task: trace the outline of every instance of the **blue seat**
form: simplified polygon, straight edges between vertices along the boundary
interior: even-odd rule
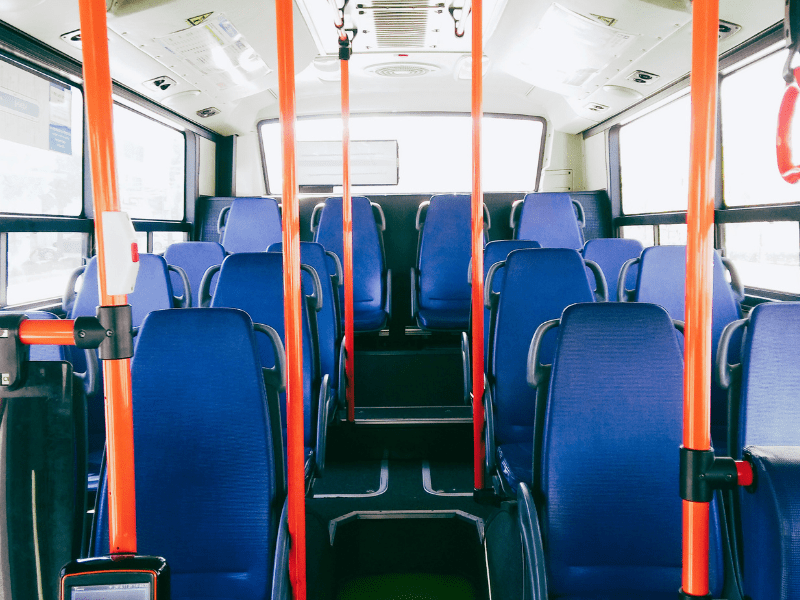
[[[472,252],[471,239],[471,195],[438,195],[431,198],[424,221],[421,220],[421,214],[427,203],[421,203],[417,213],[417,228],[420,232],[417,261],[417,268],[411,270],[412,302],[412,314],[420,328],[435,331],[466,331],[469,327],[471,291],[467,275]]]
[[[488,272],[492,265],[506,260],[510,252],[520,249],[533,248],[541,248],[538,242],[530,240],[498,240],[487,243],[484,248],[484,257],[483,268],[484,282],[486,282]],[[489,356],[488,349],[490,345],[492,323],[491,318],[491,310],[484,306],[484,371],[488,373],[489,361]],[[499,293],[502,285],[504,271],[501,270],[493,279],[491,292]]]
[[[583,228],[584,224],[583,209],[578,202],[572,200],[568,192],[552,192],[550,193],[535,193],[527,194],[523,201],[518,201],[512,208],[512,225],[515,239],[526,239],[538,241],[543,248],[567,248],[579,250],[584,246]],[[515,222],[516,212],[521,213]]]
[[[640,256],[643,250],[643,246],[638,240],[622,238],[600,238],[587,241],[583,249],[583,255],[585,259],[593,261],[599,265],[605,276],[611,298],[617,299],[618,277],[619,273],[624,263],[629,260]],[[626,289],[634,289],[639,268],[635,265],[628,269],[626,280]]]
[[[732,457],[739,459],[742,455],[742,449],[748,446],[800,446],[800,408],[797,401],[800,384],[800,364],[797,359],[797,350],[800,346],[800,302],[760,303],[750,313],[749,318],[729,324],[722,336],[717,357],[717,380],[730,391],[731,412],[739,417],[731,425]],[[737,333],[745,330],[740,369],[733,369],[728,365],[737,363],[739,346]]]
[[[283,558],[288,540],[278,533],[283,530],[281,512],[285,497],[280,462],[275,453],[277,431],[271,427],[275,417],[268,404],[253,324],[243,311],[224,309],[197,309],[189,311],[156,311],[147,317],[140,330],[138,349],[132,363],[133,418],[136,465],[137,553],[164,556],[171,566],[171,597],[175,600],[206,598],[228,598],[234,600],[271,599],[273,587],[286,577]],[[108,554],[108,511],[105,479],[99,501],[92,551],[95,556]]]
[[[676,488],[679,475],[678,448],[681,444],[683,409],[683,361],[673,323],[663,308],[648,304],[595,303],[566,307],[560,322],[547,395],[541,453],[541,504],[536,507],[544,541],[543,557],[549,597],[582,600],[609,598],[670,600],[675,597],[681,584],[681,540],[682,504]],[[723,582],[720,522],[713,502],[710,523],[710,591],[718,598]],[[530,378],[543,383],[546,379],[544,348],[538,345],[544,330],[558,323],[545,325],[532,343]]]
[[[353,196],[352,202],[353,244],[353,297],[354,331],[376,331],[382,329],[386,324],[391,312],[391,271],[386,268],[381,231],[385,230],[385,219],[379,205],[370,202],[366,197]],[[314,234],[314,241],[320,243],[327,250],[336,254],[340,262],[344,265],[342,233],[342,197],[332,197],[316,207],[312,216],[312,230]],[[381,219],[381,227],[377,225],[373,210],[374,206]],[[343,294],[343,285],[340,289],[340,304],[344,307]]]
[[[753,466],[756,486],[741,495],[742,553],[743,557],[742,586],[744,594],[753,600],[788,600],[800,597],[800,546],[797,542],[797,532],[800,528],[800,448],[795,446],[749,446],[746,452],[747,459]]]
[[[508,487],[515,492],[519,481],[532,482],[532,460],[537,392],[527,384],[526,362],[531,338],[538,327],[546,321],[558,318],[567,306],[580,302],[593,302],[595,297],[586,274],[585,262],[577,251],[566,249],[524,249],[512,251],[505,262],[495,264],[487,275],[486,288],[487,303],[493,306],[495,324],[489,348],[489,369],[487,377],[490,394],[486,401],[488,473],[493,473],[495,456],[498,469]],[[547,335],[542,353],[546,360],[551,359],[555,348],[555,335]],[[499,295],[493,296],[494,278],[501,268],[504,272]]]
[[[638,263],[639,272],[632,300],[639,302],[650,302],[664,307],[673,319],[685,321],[686,246],[655,246],[644,249],[640,258],[627,261],[620,272],[619,279],[627,278],[627,269]],[[713,266],[712,337],[712,365],[716,363],[716,353],[720,337],[727,324],[741,318],[740,300],[745,296],[732,262],[724,261],[715,250]],[[716,382],[712,382],[711,397],[711,428],[712,442],[718,455],[727,454],[727,394]],[[731,358],[738,362],[738,340]],[[725,273],[726,267],[731,274],[733,286],[726,280]],[[630,299],[624,294],[617,299],[623,300]]]
[[[216,289],[210,307],[238,308],[248,313],[253,321],[274,328],[285,344],[283,276],[283,255],[278,253],[261,252],[231,254],[223,261]],[[327,374],[321,375],[318,344],[315,335],[317,328],[315,321],[321,295],[321,285],[315,272],[316,281],[312,297],[302,304],[303,396],[304,432],[308,474],[314,467],[319,475],[324,467],[324,451],[325,433],[332,399]],[[262,367],[269,368],[276,364],[272,345],[260,341],[259,350]],[[286,419],[286,406],[285,393],[281,393],[281,405],[282,425],[285,441]]]
[[[344,368],[343,362],[340,366],[340,358],[343,354],[340,347],[341,341],[340,322],[337,310],[339,286],[338,257],[332,253],[334,261],[332,261],[321,244],[313,242],[300,242],[301,262],[313,268],[319,276],[321,282],[323,305],[317,316],[317,335],[319,342],[319,357],[321,373],[329,375],[332,392],[342,402],[344,388],[339,389],[340,369]],[[313,292],[313,286],[309,273],[303,271],[304,288]],[[273,244],[267,251],[282,253],[282,244]]]
[[[249,252],[263,252],[272,244],[281,241],[282,231],[280,210],[277,201],[271,198],[238,197],[233,199],[229,209],[224,209],[220,214],[218,225],[218,230],[220,234],[220,242],[228,253]]]
[[[157,255],[144,253],[139,255],[139,268],[134,291],[126,297],[131,306],[133,327],[139,327],[147,315],[152,311],[173,308],[177,302],[174,297],[170,277],[170,268],[164,258]],[[73,274],[66,294],[65,309],[71,319],[83,316],[95,316],[99,301],[97,256],[90,259],[86,265]],[[88,424],[89,464],[90,479],[94,481],[98,473],[105,443],[105,411],[102,387],[102,372],[99,372],[93,387],[86,389]],[[87,373],[87,364],[84,352],[69,346],[68,355],[77,373]],[[81,273],[83,282],[80,289],[74,297],[74,301],[70,301],[76,280]],[[173,271],[181,272],[179,267],[172,267]],[[184,302],[189,299],[184,295]]]
[[[196,307],[200,306],[200,285],[204,274],[210,267],[221,264],[225,257],[225,251],[221,244],[214,242],[207,242],[192,241],[174,243],[169,246],[164,253],[164,257],[168,264],[180,267],[186,273],[191,287],[192,305]],[[177,273],[170,273],[173,290],[183,290],[183,285],[182,279]],[[212,294],[216,282],[212,282],[211,290]]]

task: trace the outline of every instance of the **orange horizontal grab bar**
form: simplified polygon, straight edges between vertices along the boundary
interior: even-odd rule
[[[23,344],[32,345],[75,345],[74,332],[75,320],[42,320],[26,319],[20,323],[19,334],[20,340]]]

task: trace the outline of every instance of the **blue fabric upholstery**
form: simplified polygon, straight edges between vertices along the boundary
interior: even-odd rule
[[[686,246],[655,246],[644,249],[641,255],[635,297],[636,302],[650,302],[664,307],[673,319],[685,321]],[[717,252],[715,250],[713,268],[712,332],[712,365],[716,363],[716,354],[720,335],[727,324],[741,318],[741,309],[725,276],[725,269]],[[727,392],[712,381],[711,396],[711,431],[713,444],[718,454],[727,454]],[[740,336],[731,343],[730,362],[738,362],[739,354]]]
[[[465,331],[469,326],[470,304],[471,295],[467,275],[468,267],[472,253],[471,246],[471,197],[467,195],[438,195],[431,198],[421,233],[418,268],[418,323],[423,329]]]
[[[780,446],[758,447],[748,447],[746,453],[753,465],[756,485],[752,492],[744,492],[741,496],[742,539],[743,563],[742,583],[744,593],[753,600],[788,600],[800,597],[800,546],[797,533],[800,529],[800,446]]]
[[[543,248],[567,248],[580,250],[584,245],[583,235],[569,193],[561,192],[552,192],[548,193],[532,193],[525,196],[515,233],[515,239],[526,239],[538,241]]]
[[[133,413],[136,466],[137,553],[164,556],[171,570],[171,597],[175,600],[195,600],[199,598],[224,598],[234,600],[269,599],[277,521],[283,498],[277,497],[272,437],[261,367],[250,317],[238,310],[198,309],[181,311],[156,311],[143,323],[138,348],[132,364]],[[104,482],[93,544],[95,556],[108,552],[108,513]]]
[[[752,445],[765,446],[800,445],[800,404],[797,399],[800,392],[800,363],[797,358],[800,347],[800,302],[794,302],[758,304],[750,313],[742,360],[742,376],[738,439],[741,447],[734,450],[734,457],[741,457],[740,448]]]
[[[205,242],[191,241],[171,244],[164,253],[164,257],[168,264],[177,266],[183,269],[188,276],[191,287],[193,306],[199,306],[199,290],[202,279],[207,269],[213,266],[221,264],[225,257],[225,251],[221,244],[214,242]],[[176,273],[170,273],[173,290],[182,290],[183,286],[181,278]],[[215,279],[211,285],[210,291],[212,295],[215,285]]]
[[[61,361],[68,360],[65,353],[64,347],[56,345],[31,345],[29,349],[31,361]],[[58,320],[57,316],[51,313],[42,311],[27,311],[24,313],[29,319],[36,320]]]
[[[599,265],[606,279],[609,293],[609,300],[615,300],[616,298],[619,272],[626,261],[640,256],[643,250],[643,246],[638,240],[622,238],[600,238],[587,241],[583,250],[584,259],[593,261]],[[638,273],[638,267],[634,264],[628,271],[626,278],[626,289],[634,290]],[[590,280],[594,281],[593,277],[590,273]]]
[[[216,290],[211,303],[212,307],[238,308],[248,313],[253,322],[267,325],[275,329],[285,343],[283,280],[283,258],[281,254],[263,252],[231,254],[223,261]],[[303,399],[305,447],[313,447],[315,442],[317,395],[319,383],[313,348],[310,319],[306,304],[302,301],[303,355]],[[259,354],[263,368],[276,365],[271,344],[259,334]],[[281,393],[281,416],[284,433],[286,428],[286,406],[285,393]]]
[[[338,372],[337,363],[338,341],[338,326],[333,284],[328,271],[328,262],[324,247],[320,243],[310,242],[300,242],[301,263],[311,266],[317,272],[322,286],[323,304],[322,309],[317,314],[319,349],[319,358],[321,373],[330,375],[332,389],[338,389]],[[303,271],[302,275],[306,294],[314,293],[309,274]],[[267,251],[278,253],[282,252],[282,244],[272,244]]]
[[[352,201],[353,243],[353,295],[354,327],[355,331],[371,331],[380,329],[386,324],[388,303],[385,277],[386,271],[381,241],[370,201],[364,197],[353,196]],[[334,252],[344,265],[342,233],[342,197],[327,198],[321,214],[314,241],[320,243],[326,250]],[[340,304],[344,306],[343,297],[344,289],[342,285],[340,289]]]
[[[524,249],[512,251],[508,256],[497,309],[490,364],[489,380],[492,392],[498,464],[501,472],[513,471],[513,465],[506,462],[510,451],[504,445],[515,442],[532,447],[536,391],[527,384],[527,356],[532,337],[539,325],[548,320],[559,318],[566,307],[577,302],[594,302],[594,297],[585,270],[585,264],[578,251],[565,249]],[[541,361],[548,364],[552,359],[555,346],[555,331],[545,335]],[[521,480],[525,475],[518,473],[509,482]],[[531,465],[526,469],[529,478]]]
[[[499,240],[487,243],[484,248],[483,276],[485,281],[489,270],[493,264],[504,261],[512,250],[531,248],[541,248],[538,242],[530,240]],[[484,306],[484,371],[488,373],[489,365],[489,351],[491,324],[491,311]],[[492,291],[499,294],[503,279],[502,272],[497,272],[493,279]]]
[[[228,253],[249,252],[264,252],[269,245],[281,241],[282,234],[281,217],[277,201],[271,198],[237,198],[232,199],[231,206],[220,242]]]
[[[674,598],[681,583],[681,500],[677,492],[679,464],[677,450],[681,442],[683,406],[683,359],[671,319],[662,308],[648,304],[595,303],[569,306],[562,315],[547,401],[542,452],[543,530],[548,562],[548,588],[552,598]],[[722,582],[721,540],[718,516],[712,503],[710,580],[712,593],[719,594]]]
[[[168,309],[173,307],[173,292],[166,261],[163,257],[153,254],[141,253],[139,261],[140,265],[134,292],[127,296],[128,302],[131,306],[133,327],[139,327],[147,315],[154,310]],[[88,442],[89,446],[89,472],[91,477],[99,473],[99,466],[105,442],[105,411],[103,393],[87,393]],[[69,317],[73,319],[80,316],[95,316],[99,301],[97,256],[88,260],[82,279],[82,287],[78,292]],[[70,347],[67,352],[76,372],[85,372],[87,367],[83,351]],[[102,380],[102,369],[97,376]],[[103,388],[100,380],[98,390]]]

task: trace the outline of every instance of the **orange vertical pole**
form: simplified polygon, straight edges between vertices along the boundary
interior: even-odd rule
[[[484,237],[483,208],[483,200],[481,182],[481,129],[483,112],[482,49],[482,0],[472,0],[472,193],[471,197],[472,212],[472,347],[474,465],[474,489],[484,489],[484,474],[483,470],[485,450],[484,433],[484,372],[483,291],[484,287],[483,274],[483,241]]]
[[[301,307],[301,287],[299,233],[299,206],[297,197],[295,141],[296,104],[295,97],[293,23],[293,0],[276,0],[280,119],[282,130],[283,181],[282,197],[283,209],[283,271],[286,355],[288,372],[286,390],[287,415],[288,493],[288,525],[292,542],[290,552],[290,578],[294,600],[306,600],[305,490],[304,469],[304,439]]]
[[[350,111],[349,88],[349,60],[343,58],[340,62],[341,68],[341,107],[343,131],[342,139],[343,145],[343,220],[344,297],[346,372],[346,388],[347,418],[350,423],[354,422],[354,351],[353,266],[352,215],[352,205],[350,179],[350,134],[349,123]]]
[[[117,193],[112,120],[112,84],[110,74],[107,37],[106,4],[105,0],[79,0],[84,79],[94,206],[100,300],[102,306],[121,306],[127,303],[126,295],[112,296],[107,294],[103,224],[101,215],[106,211],[119,211],[120,207]],[[106,418],[110,553],[136,553],[135,484],[130,359],[103,361]]]
[[[696,450],[710,450],[711,325],[712,311],[713,224],[714,220],[716,113],[717,105],[719,0],[694,0],[693,5],[693,29],[691,82],[692,105],[687,249],[686,286],[686,353],[684,379],[684,420],[683,447]],[[685,594],[702,597],[708,594],[709,504],[683,500],[683,565],[682,588]]]

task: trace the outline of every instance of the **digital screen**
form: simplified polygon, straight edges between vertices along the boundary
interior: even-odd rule
[[[151,600],[151,583],[126,583],[124,584],[102,585],[76,586],[72,587],[71,600]]]

